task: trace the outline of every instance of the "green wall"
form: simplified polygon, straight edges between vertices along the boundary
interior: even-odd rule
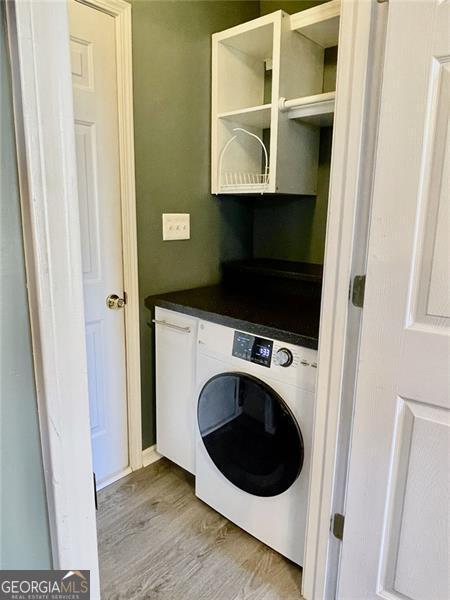
[[[174,290],[212,284],[220,280],[219,267],[221,260],[251,256],[252,211],[250,203],[241,200],[212,198],[210,194],[210,60],[211,34],[259,16],[259,1],[163,1],[133,0],[133,67],[139,271],[141,318],[141,347],[143,447],[154,444],[154,404],[151,333],[148,326],[149,312],[143,307],[143,300],[148,295]],[[162,242],[162,212],[189,212],[191,216],[191,241]]]
[[[332,128],[325,128],[321,130],[317,195],[313,197],[306,196],[277,198],[263,197],[255,207],[254,212],[254,257],[269,258],[323,264],[327,212],[331,148]]]
[[[2,3],[0,10],[0,150],[1,167],[0,192],[1,209],[0,250],[0,287],[1,291],[0,310],[1,335],[0,356],[0,569],[48,569],[51,565],[49,534],[42,462],[41,457],[37,410],[25,274],[12,112],[10,75],[6,52],[3,7]]]
[[[328,0],[260,0],[260,14],[265,15],[280,9],[290,14],[302,11],[320,4]]]
[[[149,327],[150,315],[143,302],[148,295],[212,284],[220,280],[220,262],[227,259],[266,256],[322,263],[326,220],[329,161],[330,132],[322,134],[319,179],[319,193],[317,199],[300,197],[292,200],[214,198],[210,194],[210,62],[211,34],[279,9],[292,13],[319,4],[315,0],[224,1],[180,0],[161,1],[149,0],[131,0],[133,17],[133,67],[139,271],[141,318],[141,351],[143,446],[147,447],[155,442],[152,331]],[[191,241],[162,242],[162,212],[189,212],[191,216]]]

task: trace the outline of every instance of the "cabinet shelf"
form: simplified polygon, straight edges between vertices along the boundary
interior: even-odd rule
[[[288,194],[312,196],[316,194],[320,131],[306,124],[291,122],[287,113],[280,112],[278,104],[280,96],[292,98],[321,92],[323,87],[324,49],[306,37],[291,30],[290,15],[281,10],[212,35],[212,99],[211,190],[213,194]]]
[[[287,113],[288,118],[300,121],[321,127],[331,126],[333,123],[335,100],[335,91],[289,100],[281,99],[280,104],[280,110]]]
[[[270,128],[271,118],[271,104],[265,104],[244,109],[231,111],[218,114],[218,118],[222,120],[227,120],[247,126],[252,127],[256,127],[262,129]]]
[[[340,0],[331,0],[331,1],[304,11],[291,15],[291,29],[298,32],[316,43],[321,47],[326,48],[338,45],[340,13]]]

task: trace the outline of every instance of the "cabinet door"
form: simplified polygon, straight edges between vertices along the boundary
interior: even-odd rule
[[[197,319],[172,311],[156,308],[156,402],[157,424],[157,448],[158,452],[193,474],[195,470],[195,404],[194,389],[195,357],[197,333]]]

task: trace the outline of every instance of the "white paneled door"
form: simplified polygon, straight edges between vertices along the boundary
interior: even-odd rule
[[[449,548],[450,364],[449,351],[450,295],[449,215],[450,103],[450,0],[390,0],[379,134],[361,345],[347,494],[346,516],[337,596],[344,600],[378,598],[424,600],[444,600],[449,598]]]
[[[75,119],[75,129],[83,271],[91,430],[94,470],[99,485],[125,471],[129,464],[128,449],[124,310],[120,305],[124,294],[123,273],[117,93],[115,24],[113,16],[72,0],[69,4],[70,26],[70,40]],[[107,307],[107,297],[113,293],[120,298]]]

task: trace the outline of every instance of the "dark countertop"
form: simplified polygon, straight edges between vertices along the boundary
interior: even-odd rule
[[[318,341],[320,306],[320,298],[286,294],[282,295],[266,294],[261,290],[257,292],[242,291],[219,285],[146,297],[145,306],[151,310],[156,306],[183,313],[236,329],[300,346],[317,349]]]

